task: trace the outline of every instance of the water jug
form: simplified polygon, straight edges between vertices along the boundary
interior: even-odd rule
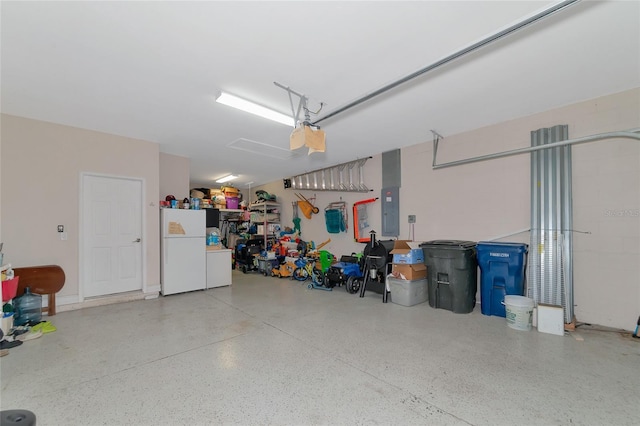
[[[15,315],[14,325],[18,326],[30,324],[34,325],[40,322],[42,317],[42,297],[43,296],[31,293],[30,288],[27,287],[24,294],[15,300]]]

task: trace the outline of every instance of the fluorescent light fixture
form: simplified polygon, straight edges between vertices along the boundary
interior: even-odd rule
[[[228,175],[216,180],[216,183],[222,183],[230,181],[237,178],[239,176],[230,174],[231,175]]]
[[[246,100],[237,97],[224,92],[221,92],[219,96],[216,98],[216,102],[268,119],[274,121],[293,127],[295,127],[295,123],[293,117],[286,115],[262,106]]]

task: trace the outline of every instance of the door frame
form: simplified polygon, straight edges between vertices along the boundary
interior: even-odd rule
[[[85,236],[84,230],[85,220],[83,211],[84,209],[84,199],[85,177],[98,177],[103,178],[136,181],[140,182],[141,186],[140,202],[141,208],[141,236],[142,240],[141,249],[141,272],[142,286],[141,293],[144,294],[148,292],[147,275],[147,242],[145,206],[146,199],[145,195],[146,191],[146,178],[89,172],[80,172],[79,199],[79,203],[78,207],[79,211],[78,254],[78,278],[79,276],[78,302],[81,303],[85,301],[84,293],[85,281],[84,271],[85,263]],[[118,293],[113,295],[97,296],[100,297],[118,297]]]

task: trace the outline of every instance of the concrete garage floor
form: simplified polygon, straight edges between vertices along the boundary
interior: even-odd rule
[[[640,423],[640,342],[624,334],[579,328],[575,333],[560,336],[509,329],[503,318],[482,316],[478,305],[472,314],[457,314],[432,308],[426,303],[410,307],[382,303],[382,296],[369,291],[364,299],[338,288],[331,292],[310,289],[298,282],[233,271],[234,286],[146,300],[60,313],[49,320],[59,329],[11,350],[1,361],[1,409],[25,408],[37,414],[37,425],[172,425],[259,424],[306,425],[310,424],[457,425],[633,425]]]

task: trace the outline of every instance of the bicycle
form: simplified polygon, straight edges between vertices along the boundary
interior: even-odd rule
[[[295,280],[303,282],[311,278],[311,282],[306,286],[310,289],[313,288],[331,291],[332,289],[326,285],[327,278],[324,273],[316,268],[316,259],[308,258],[310,259],[300,258],[295,261],[296,268],[293,272],[292,277]]]

